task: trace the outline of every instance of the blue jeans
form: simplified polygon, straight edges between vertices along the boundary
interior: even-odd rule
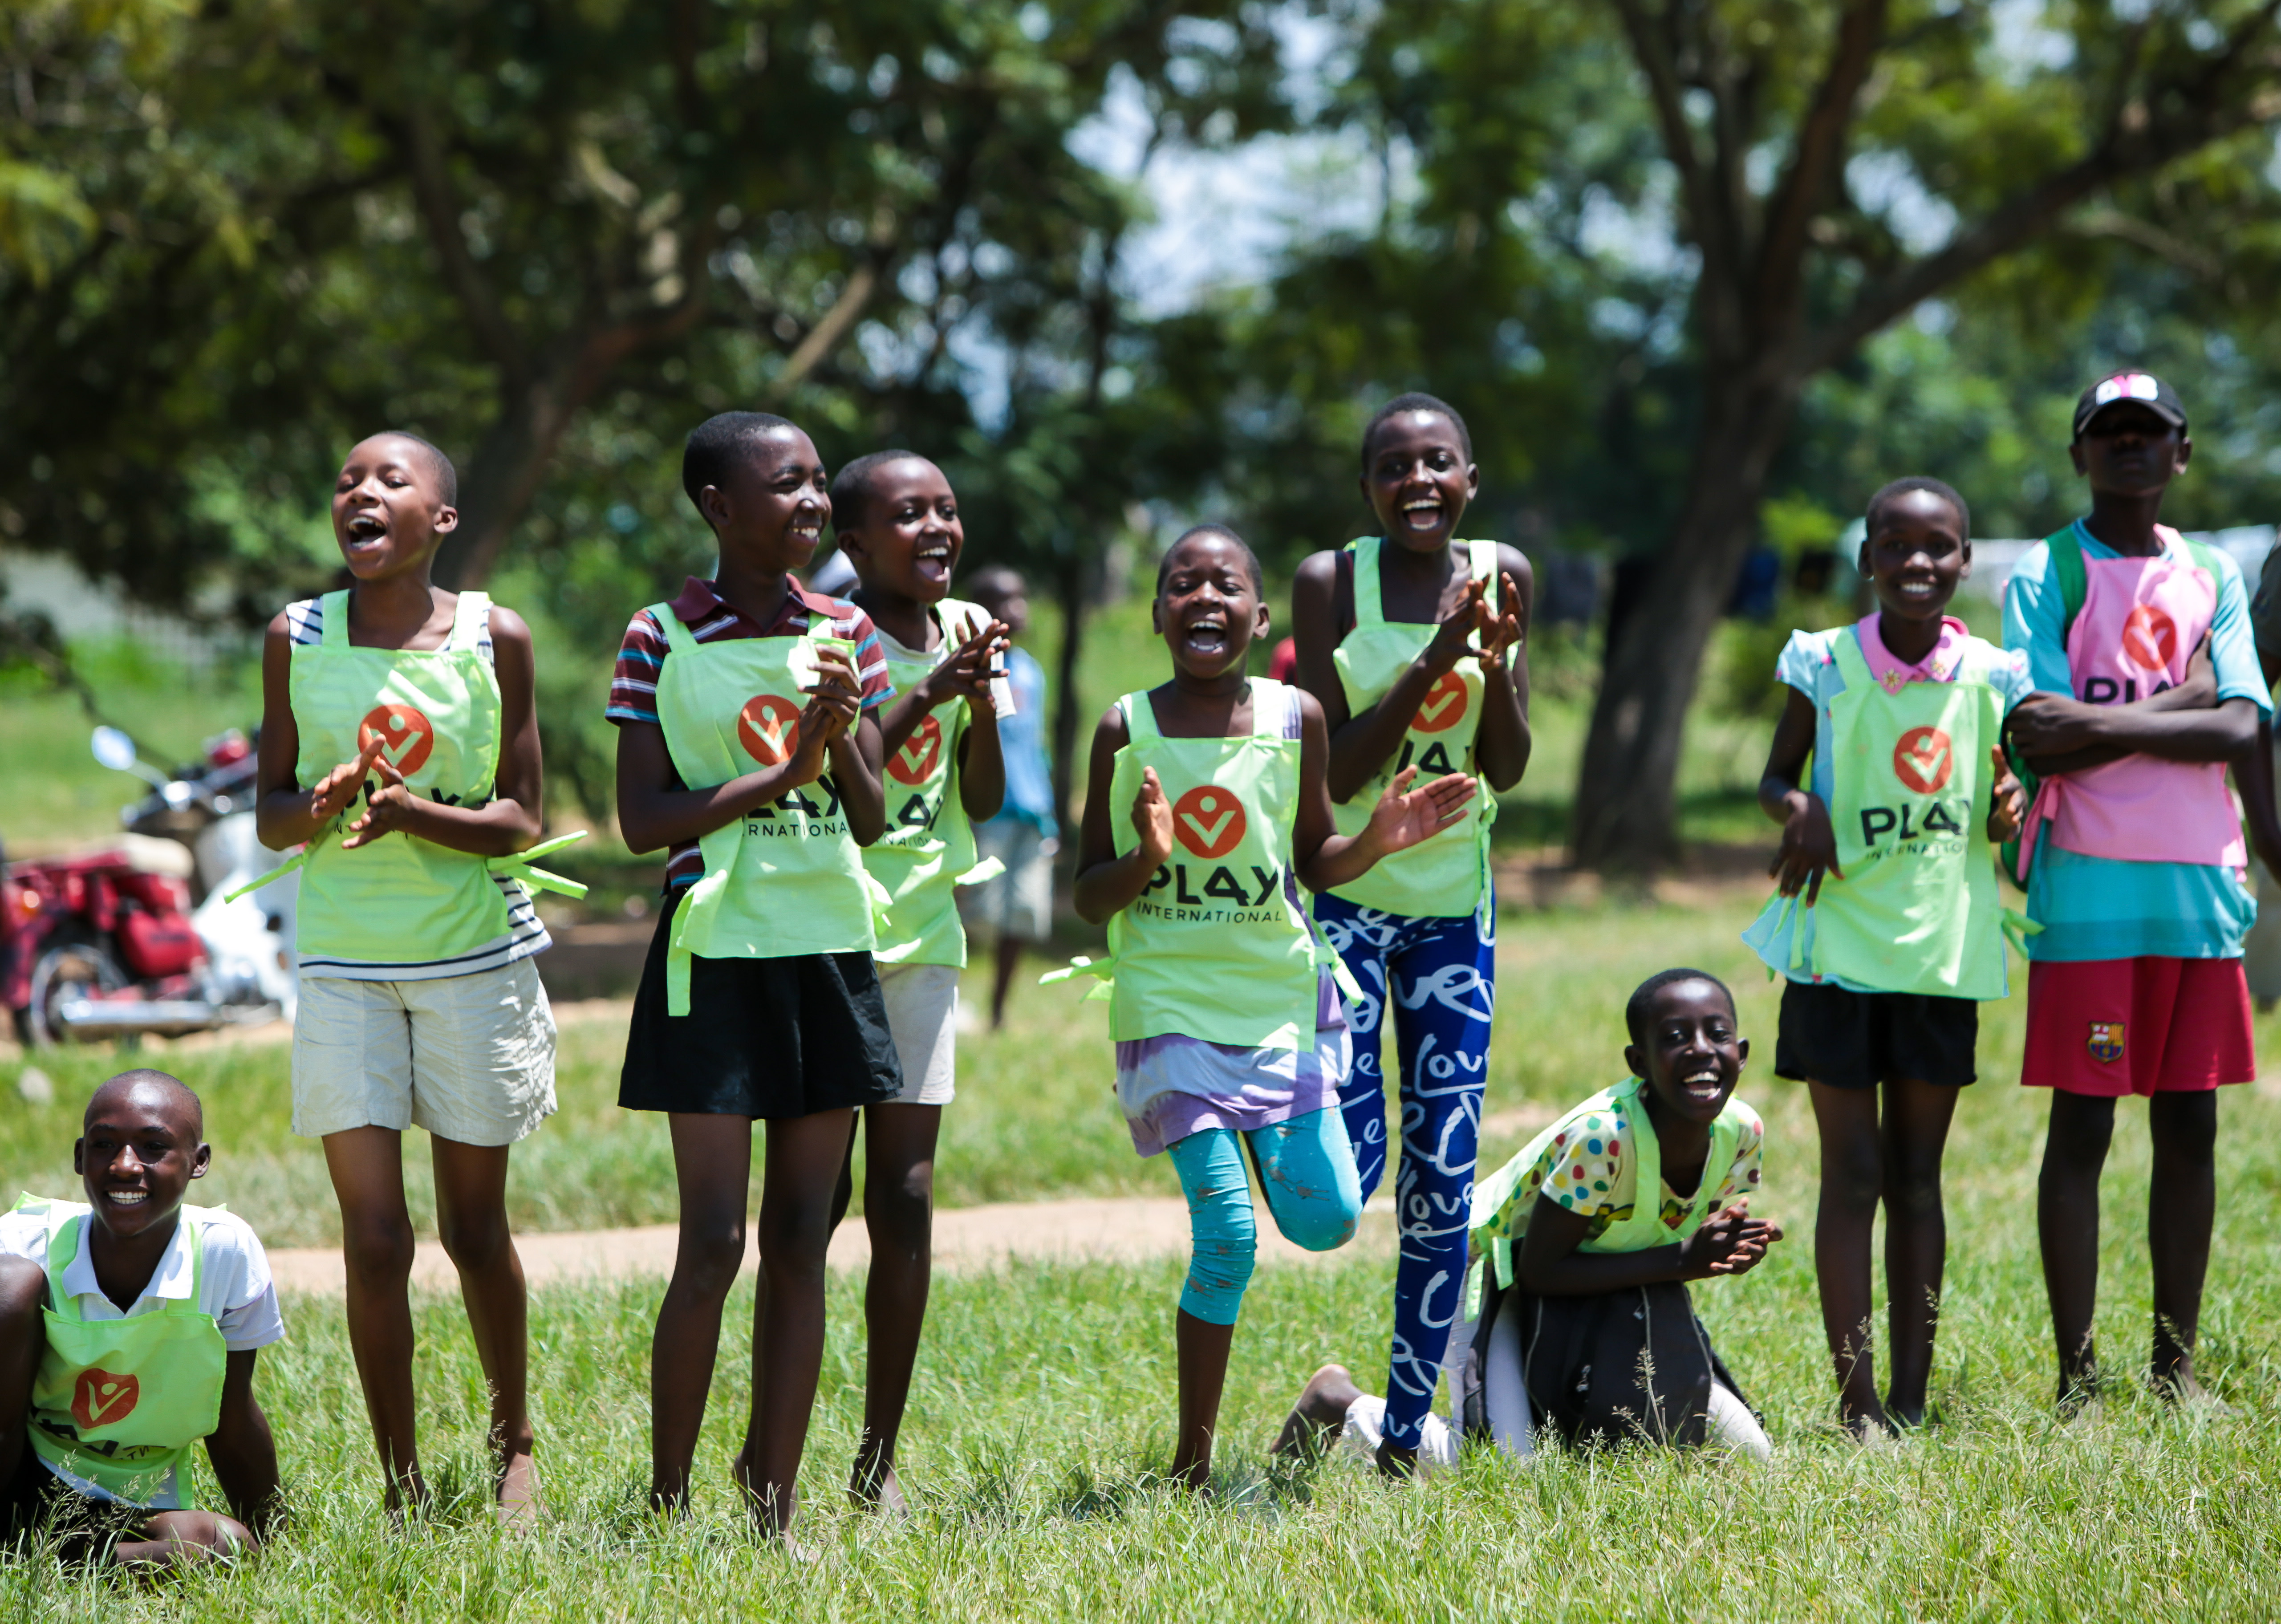
[[[1361,908],[1326,893],[1315,898],[1316,919],[1360,986],[1364,998],[1349,1010],[1354,1038],[1354,1063],[1340,1098],[1365,1201],[1384,1178],[1388,1156],[1385,1090],[1380,1059],[1383,1017],[1391,1008],[1400,1067],[1401,1164],[1396,1190],[1400,1242],[1384,1436],[1400,1447],[1416,1448],[1439,1380],[1449,1334],[1461,1305],[1478,1137],[1495,996],[1493,898],[1472,918],[1411,917]]]
[[[1237,1133],[1212,1127],[1179,1140],[1166,1148],[1190,1205],[1193,1241],[1192,1264],[1180,1302],[1181,1310],[1214,1325],[1233,1325],[1252,1272],[1256,1253],[1256,1218]],[[1329,1251],[1353,1238],[1363,1199],[1342,1114],[1326,1109],[1245,1133],[1275,1225],[1286,1239],[1309,1251]]]

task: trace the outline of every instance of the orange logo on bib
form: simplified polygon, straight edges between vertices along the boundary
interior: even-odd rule
[[[1921,726],[1906,731],[1897,743],[1893,755],[1894,772],[1905,786],[1916,793],[1926,794],[1936,793],[1948,784],[1954,766],[1952,741],[1946,733],[1932,726]]]
[[[1240,801],[1232,793],[1213,785],[1191,789],[1179,799],[1173,808],[1175,832],[1179,843],[1199,858],[1216,859],[1231,851],[1243,837],[1247,821]]]
[[[907,785],[916,785],[924,782],[934,771],[942,746],[941,730],[935,717],[931,714],[886,764],[886,771],[889,777]]]
[[[1464,680],[1457,672],[1446,672],[1433,684],[1419,706],[1412,724],[1415,731],[1439,732],[1452,727],[1465,716],[1467,707],[1467,698]]]
[[[139,1380],[134,1374],[115,1374],[97,1367],[81,1371],[76,1379],[71,1409],[73,1418],[82,1428],[91,1429],[115,1424],[132,1413],[139,1399]]]
[[[2126,620],[2122,635],[2122,652],[2125,660],[2140,669],[2150,672],[2166,672],[2178,647],[2178,632],[2174,620],[2164,611],[2151,605],[2140,604],[2133,607]]]
[[[741,710],[738,721],[738,740],[751,757],[763,767],[781,764],[798,747],[800,706],[774,694],[762,694],[751,699]]]
[[[381,742],[382,756],[407,778],[418,771],[428,761],[433,747],[435,731],[429,720],[418,709],[407,705],[383,705],[371,710],[360,724],[356,743],[360,754],[376,739]]]

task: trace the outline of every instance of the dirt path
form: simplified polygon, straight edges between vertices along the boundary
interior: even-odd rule
[[[934,1222],[933,1263],[939,1272],[958,1272],[1015,1263],[1057,1261],[1137,1261],[1187,1255],[1190,1232],[1186,1203],[1174,1198],[1132,1197],[1012,1203],[937,1211]],[[663,1278],[672,1270],[676,1226],[661,1225],[599,1231],[518,1234],[516,1243],[528,1280],[534,1285],[578,1279]],[[278,1287],[287,1293],[339,1294],[344,1288],[344,1264],[336,1248],[274,1249],[267,1254]],[[456,1287],[456,1275],[438,1244],[421,1241],[412,1274],[415,1287],[448,1290]],[[860,1270],[868,1264],[870,1246],[858,1220],[842,1226],[832,1240],[829,1262],[834,1269]],[[1258,1258],[1264,1265],[1320,1260],[1287,1241],[1263,1220]],[[1357,1245],[1390,1252],[1394,1237],[1390,1211],[1380,1203],[1365,1213]],[[749,1240],[745,1267],[754,1266]]]

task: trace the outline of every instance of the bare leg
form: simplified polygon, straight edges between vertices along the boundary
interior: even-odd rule
[[[1363,1394],[1345,1366],[1327,1363],[1315,1373],[1295,1400],[1272,1449],[1276,1455],[1304,1460],[1316,1458],[1342,1434],[1349,1408]]]
[[[790,1527],[797,1511],[797,1476],[819,1378],[824,1336],[825,1270],[832,1193],[853,1127],[853,1109],[769,1122],[759,1230],[761,1279],[757,1295],[751,1418],[733,1473],[748,1497],[756,1526],[766,1535],[781,1535]]]
[[[691,1474],[717,1352],[723,1305],[742,1261],[752,1137],[750,1118],[698,1113],[669,1114],[680,1210],[676,1262],[653,1334],[652,1366],[653,1446],[652,1506],[659,1510],[686,1511]]]
[[[991,1009],[991,1026],[994,1031],[1002,1027],[1009,994],[1017,968],[1023,945],[1022,940],[1001,930],[994,945],[994,977]]]
[[[1880,1139],[1877,1090],[1839,1088],[1816,1081],[1808,1083],[1820,1134],[1821,1169],[1814,1243],[1815,1264],[1826,1336],[1839,1390],[1841,1423],[1859,1439],[1892,1425],[1877,1395],[1874,1360],[1871,1257],[1875,1211],[1883,1193],[1884,1167]]]
[[[2148,1102],[2153,1159],[2148,1229],[2153,1266],[2154,1319],[2151,1372],[2159,1388],[2175,1399],[2192,1399],[2203,1395],[2193,1369],[2192,1354],[2209,1256],[2215,1207],[2215,1148],[2217,1093],[2156,1093]]]
[[[414,1234],[404,1196],[399,1131],[367,1125],[326,1135],[321,1141],[342,1216],[349,1336],[384,1477],[384,1503],[390,1513],[399,1513],[407,1498],[414,1509],[425,1508],[429,1496],[417,1458],[413,1369],[414,1342],[407,1284],[414,1254]]]
[[[29,1446],[27,1435],[33,1388],[45,1345],[44,1310],[48,1281],[43,1266],[29,1260],[0,1257],[0,1485],[12,1481]]]
[[[1889,1334],[1891,1351],[1887,1415],[1899,1425],[1920,1426],[1925,1419],[1945,1252],[1945,1211],[1941,1185],[1941,1162],[1960,1089],[1918,1081],[1900,1081],[1884,1087],[1883,1141]]]
[[[867,1140],[866,1219],[871,1247],[866,1302],[867,1337],[865,1426],[848,1489],[853,1497],[900,1513],[907,1509],[894,1469],[895,1448],[908,1399],[931,1286],[931,1232],[934,1159],[942,1108],[936,1105],[893,1103],[866,1107],[863,1113]]]
[[[1179,1393],[1178,1438],[1171,1476],[1191,1490],[1201,1490],[1208,1485],[1216,1426],[1235,1326],[1209,1322],[1183,1309],[1175,1316]]]
[[[2095,1393],[2099,1376],[2092,1331],[2097,1288],[2099,1218],[2099,1183],[2113,1131],[2115,1101],[2053,1090],[2045,1157],[2039,1177],[2037,1213],[2040,1243],[2059,1361],[2058,1396],[2063,1408],[2073,1408]]]
[[[495,1498],[503,1517],[510,1519],[536,1511],[537,1504],[533,1459],[534,1435],[528,1411],[527,1289],[506,1216],[506,1195],[509,1146],[479,1147],[431,1135],[440,1240],[460,1276],[462,1297],[492,1403],[489,1436],[495,1464]]]

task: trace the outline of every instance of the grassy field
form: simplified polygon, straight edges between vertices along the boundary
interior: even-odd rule
[[[1952,1267],[1935,1394],[1940,1423],[1903,1448],[1857,1451],[1835,1433],[1810,1270],[1815,1150],[1802,1091],[1766,1077],[1775,998],[1734,939],[1750,909],[1730,906],[1507,916],[1484,1162],[1510,1154],[1536,1119],[1614,1076],[1621,996],[1650,970],[1689,961],[1732,977],[1760,1052],[1744,1088],[1771,1125],[1765,1210],[1792,1235],[1747,1280],[1697,1289],[1702,1311],[1779,1446],[1768,1467],[1649,1456],[1472,1464],[1455,1479],[1395,1491],[1339,1462],[1296,1476],[1271,1471],[1264,1450],[1297,1383],[1326,1357],[1383,1381],[1388,1264],[1368,1256],[1258,1276],[1230,1374],[1218,1505],[1193,1506],[1153,1481],[1169,1452],[1177,1264],[1037,1267],[939,1282],[906,1441],[916,1525],[890,1529],[841,1508],[836,1491],[861,1415],[860,1280],[835,1279],[824,1383],[805,1487],[823,1563],[803,1570],[745,1541],[724,1478],[747,1383],[741,1334],[725,1340],[702,1468],[712,1489],[691,1525],[661,1529],[643,1517],[647,1335],[658,1285],[547,1288],[534,1301],[535,1387],[553,1514],[532,1537],[497,1536],[469,1496],[408,1538],[382,1533],[369,1448],[336,1308],[319,1299],[289,1303],[291,1340],[264,1360],[261,1388],[293,1481],[296,1529],[255,1571],[143,1588],[29,1566],[0,1566],[0,1609],[32,1615],[552,1617],[686,1616],[1352,1619],[1674,1617],[2263,1617],[2281,1605],[2274,1380],[2281,1353],[2281,1247],[2266,1221],[2281,1193],[2281,1103],[2259,1088],[2229,1090],[2203,1368],[2240,1413],[2208,1420],[2169,1414],[2126,1380],[2100,1427],[2061,1430],[2047,1411],[2052,1367],[2031,1218],[2042,1103],[2016,1087],[2021,999],[1988,1009],[1981,1084],[1962,1101],[1948,1164]],[[945,1202],[1175,1187],[1163,1164],[1133,1157],[1110,1102],[1101,1012],[1055,988],[1024,994],[1007,1035],[968,1041],[942,1165]],[[671,1217],[670,1171],[653,1125],[607,1104],[618,1029],[603,1020],[566,1032],[563,1111],[515,1159],[522,1221],[553,1226]],[[205,1196],[228,1200],[276,1244],[333,1233],[321,1166],[285,1130],[283,1049],[210,1049],[168,1059],[207,1094],[220,1159]],[[2142,1111],[2127,1107],[2109,1174],[2100,1336],[2116,1370],[2143,1358],[2149,1291],[2141,1233],[2148,1186]],[[461,1487],[479,1481],[481,1382],[455,1302],[423,1304],[421,1379],[432,1455]],[[43,1192],[66,1187],[73,1100],[116,1059],[50,1063],[58,1103],[0,1116],[0,1175]]]

